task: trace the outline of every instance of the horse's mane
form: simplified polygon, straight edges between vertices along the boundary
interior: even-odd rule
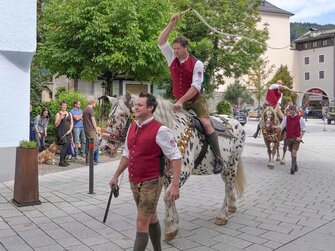
[[[157,99],[158,105],[154,113],[154,115],[157,121],[171,129],[172,129],[173,125],[173,121],[175,120],[175,116],[173,110],[173,104],[169,101],[164,99],[160,97],[158,98]]]
[[[261,117],[262,115],[261,121],[262,119],[263,124],[264,124],[266,120],[265,115],[266,117],[266,112],[270,110],[273,113],[274,117],[274,124],[277,125],[279,124],[279,120],[276,112],[273,108],[274,107],[268,106],[263,110]]]

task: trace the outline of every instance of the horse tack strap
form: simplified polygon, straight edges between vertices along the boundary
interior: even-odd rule
[[[194,163],[194,168],[195,168],[200,165],[206,154],[208,149],[209,144],[206,138],[205,138],[203,142],[204,142],[204,144],[199,154]]]
[[[265,128],[263,128],[262,131],[263,137],[272,142],[279,141],[279,137],[281,134],[281,129],[274,129],[268,130]]]

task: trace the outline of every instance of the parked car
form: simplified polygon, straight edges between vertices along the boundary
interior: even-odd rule
[[[251,118],[260,118],[262,113],[262,108],[261,107],[259,108],[255,108],[253,111],[249,111],[248,113],[248,117]]]
[[[247,122],[247,117],[245,113],[241,111],[240,111],[234,116],[237,121],[239,121],[242,126],[244,126]]]
[[[331,121],[335,121],[335,106],[331,106],[333,107],[328,107],[327,112],[327,123],[330,124],[331,124]]]
[[[308,118],[314,118],[321,119],[323,118],[322,111],[323,110],[310,110],[308,113]]]

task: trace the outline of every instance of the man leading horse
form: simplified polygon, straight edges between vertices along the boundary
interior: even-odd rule
[[[271,85],[268,90],[263,108],[263,109],[267,106],[271,106],[276,112],[277,115],[281,122],[284,116],[281,110],[280,106],[282,99],[283,94],[282,92],[285,88],[285,90],[294,91],[283,84],[282,80],[277,80],[276,83]],[[253,136],[256,139],[261,128],[261,125],[262,121],[259,121],[261,122],[257,125],[257,129]]]
[[[204,66],[202,62],[188,53],[188,41],[186,37],[181,36],[174,39],[172,49],[167,41],[171,31],[176,26],[180,16],[180,13],[173,15],[165,29],[161,33],[158,39],[158,44],[169,65],[173,86],[173,95],[176,101],[173,107],[176,111],[185,108],[186,110],[190,109],[194,110],[197,115],[200,119],[206,131],[206,137],[216,157],[216,163],[213,170],[214,174],[219,174],[225,167],[220,151],[218,137],[210,122],[208,105],[205,98],[202,93],[202,84],[203,80]]]

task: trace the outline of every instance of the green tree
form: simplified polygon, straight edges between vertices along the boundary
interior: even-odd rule
[[[218,102],[216,109],[217,107],[217,113],[219,114],[223,114],[232,115],[233,113],[232,106],[228,101],[224,100],[219,103]]]
[[[229,85],[226,91],[224,98],[226,100],[232,104],[232,105],[239,104],[245,103],[250,104],[253,102],[253,99],[250,93],[247,89],[245,85],[244,87],[239,81],[235,81],[235,83],[231,85]],[[239,100],[240,97],[240,102]]]
[[[42,92],[49,74],[45,71],[43,71],[40,62],[36,59],[38,58],[34,57],[31,65],[30,78],[30,97],[31,103],[33,107],[41,102],[42,94]]]
[[[265,81],[273,71],[274,65],[269,65],[269,60],[267,59],[259,59],[254,69],[249,72],[248,76],[249,80],[247,83],[252,92],[255,96],[258,102],[258,108],[260,108],[260,102],[261,100],[264,96],[268,88],[267,84]],[[261,109],[258,109],[258,114],[260,110]]]
[[[258,8],[260,0],[234,0],[236,1],[226,0],[207,1],[199,0],[171,0],[177,8],[177,11],[182,11],[190,7],[195,9],[205,18],[209,25],[221,32],[232,34],[237,34],[258,40],[260,44],[243,38],[238,38],[230,36],[225,36],[215,33],[204,25],[194,13],[188,13],[181,17],[180,23],[177,27],[178,32],[192,41],[190,45],[191,53],[206,63],[204,86],[206,93],[211,93],[220,85],[224,84],[224,77],[232,77],[237,78],[248,73],[260,56],[266,49],[265,42],[268,38],[268,33],[266,29],[258,29],[257,24],[260,20]]]
[[[126,0],[78,0],[74,1],[54,0],[47,2],[44,6],[41,24],[42,31],[38,54],[45,66],[53,72],[75,79],[83,79],[93,81],[102,76],[107,79],[107,94],[113,95],[111,86],[112,80],[118,76],[134,77],[139,80],[150,80],[155,76],[160,76],[164,70],[166,64],[157,46],[157,38],[161,29],[166,23],[171,12],[171,4],[166,0],[137,0],[135,5],[134,1]]]
[[[293,89],[293,77],[291,76],[287,66],[285,65],[286,66],[281,65],[271,80],[268,84],[269,85],[276,82],[278,80],[282,80],[284,85],[290,88],[291,89]],[[283,90],[283,96],[282,103],[282,107],[286,107],[291,100],[294,104],[295,103],[297,98],[297,94],[294,92],[289,91],[287,90]]]

